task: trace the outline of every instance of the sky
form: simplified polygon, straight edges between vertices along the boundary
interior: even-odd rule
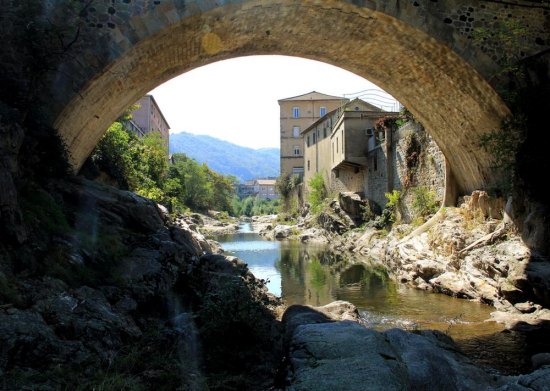
[[[294,57],[272,55],[243,57],[216,62],[187,72],[157,87],[149,93],[153,95],[171,128],[171,133],[185,132],[208,135],[240,145],[256,149],[263,148],[279,147],[279,109],[278,100],[315,91],[331,95],[343,96],[373,89],[381,91],[375,95],[385,94],[382,90],[365,79],[345,70],[325,63]],[[368,101],[371,94],[362,98]]]

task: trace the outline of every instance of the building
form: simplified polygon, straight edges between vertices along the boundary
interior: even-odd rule
[[[169,140],[169,132],[170,128],[157,103],[152,95],[145,95],[138,102],[134,103],[140,107],[132,113],[132,118],[126,125],[140,136],[153,132],[158,132],[165,141],[166,146],[168,146]]]
[[[268,200],[273,200],[279,198],[279,195],[276,188],[276,179],[256,179],[254,182],[254,192],[257,197]]]
[[[321,173],[330,193],[350,192],[359,194],[362,199],[368,199],[383,208],[387,201],[385,194],[394,190],[401,190],[400,214],[403,221],[411,222],[414,214],[413,206],[416,190],[425,189],[434,192],[438,201],[443,199],[445,187],[445,158],[440,149],[422,126],[413,120],[399,126],[390,126],[382,130],[376,129],[375,124],[379,118],[396,116],[398,112],[387,112],[359,99],[354,99],[340,108],[328,113],[302,132],[305,140],[304,149],[304,190],[307,200],[308,182],[317,173]]]
[[[249,180],[244,183],[239,184],[238,190],[238,194],[241,199],[252,196],[253,197],[259,197],[263,199],[271,200],[279,198],[279,194],[276,187],[276,178],[266,178],[264,179],[259,179]]]
[[[242,199],[246,198],[250,196],[254,196],[254,180],[248,180],[243,183],[239,183],[237,190],[237,195]]]
[[[328,113],[302,132],[305,141],[304,150],[304,182],[308,193],[307,185],[312,177],[317,173],[321,173],[330,192],[353,192],[364,193],[366,182],[366,174],[368,147],[376,138],[374,134],[374,124],[376,120],[384,116],[398,114],[391,112],[387,112],[360,99],[355,99]]]
[[[350,100],[342,97],[328,95],[313,91],[306,94],[284,99],[278,101],[280,108],[280,172],[281,176],[288,174],[295,174],[303,176],[304,170],[304,157],[303,153],[304,141],[302,132],[313,123],[330,112],[336,109]]]

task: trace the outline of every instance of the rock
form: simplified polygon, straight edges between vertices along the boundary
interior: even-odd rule
[[[287,238],[293,234],[293,227],[288,225],[277,225],[273,230],[273,237],[276,239],[283,239]]]
[[[485,372],[461,355],[451,339],[441,333],[429,331],[419,335],[396,329],[380,332],[365,328],[357,323],[348,321],[334,322],[320,312],[301,306],[291,306],[283,316],[288,338],[287,351],[289,359],[289,366],[287,370],[288,390],[445,390],[477,390],[500,386],[505,383],[505,379]]]
[[[300,235],[299,233],[299,238],[302,242],[315,243],[327,243],[330,241],[327,237],[327,232],[324,230],[317,228],[311,228],[304,230]]]
[[[531,360],[533,367],[534,370],[541,368],[541,367],[550,365],[550,355],[549,351],[544,353],[540,353],[536,354],[531,357]]]
[[[537,308],[534,306],[532,302],[524,302],[522,303],[518,303],[514,304],[514,307],[523,313],[531,313],[535,311],[536,311]]]
[[[479,213],[483,218],[502,219],[506,204],[505,200],[500,197],[497,198],[491,197],[484,191],[476,191],[472,192],[471,196],[465,196],[464,201],[461,207],[472,211],[474,214]]]
[[[313,307],[317,310],[326,315],[330,318],[334,320],[348,320],[358,322],[360,319],[358,310],[356,306],[351,303],[346,301],[339,300],[320,307]]]
[[[40,370],[48,367],[52,360],[59,363],[83,363],[92,361],[93,353],[84,347],[81,341],[75,340],[59,339],[40,314],[34,311],[23,311],[14,309],[7,313],[0,312],[0,368],[4,370],[10,368],[34,368]]]
[[[24,129],[16,122],[7,117],[18,116],[17,112],[10,112],[11,109],[0,103],[0,190],[0,230],[0,234],[3,233],[20,244],[26,241],[28,234],[23,222],[21,211],[19,207],[18,194],[15,183],[16,179],[19,174],[18,159],[18,154],[23,142],[25,134]]]
[[[550,382],[550,366],[546,366],[535,371],[529,374],[511,377],[511,378],[507,384],[500,387],[491,389],[495,391],[548,391]]]
[[[360,220],[363,212],[362,207],[363,204],[361,199],[361,195],[357,193],[347,192],[340,192],[338,195],[338,201],[343,211],[345,211],[352,219],[356,220]]]

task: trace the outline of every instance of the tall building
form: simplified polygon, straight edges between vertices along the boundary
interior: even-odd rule
[[[141,136],[153,132],[159,132],[168,147],[169,137],[169,130],[170,128],[159,107],[152,95],[146,95],[139,100],[135,105],[140,105],[138,109],[132,112],[132,118],[130,126]]]
[[[329,112],[334,110],[350,100],[342,97],[328,95],[313,91],[306,94],[279,100],[280,112],[280,172],[281,176],[288,174],[296,174],[303,178],[304,168],[304,142],[302,131]]]

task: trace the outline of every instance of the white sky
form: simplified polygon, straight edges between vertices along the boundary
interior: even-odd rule
[[[341,96],[371,89],[382,90],[368,81],[354,74],[337,67],[320,62],[293,57],[281,56],[250,56],[221,61],[192,70],[161,85],[149,93],[154,96],[171,128],[171,134],[183,131],[198,134],[205,134],[240,145],[254,148],[279,147],[279,109],[278,100],[315,91],[331,95]]]

